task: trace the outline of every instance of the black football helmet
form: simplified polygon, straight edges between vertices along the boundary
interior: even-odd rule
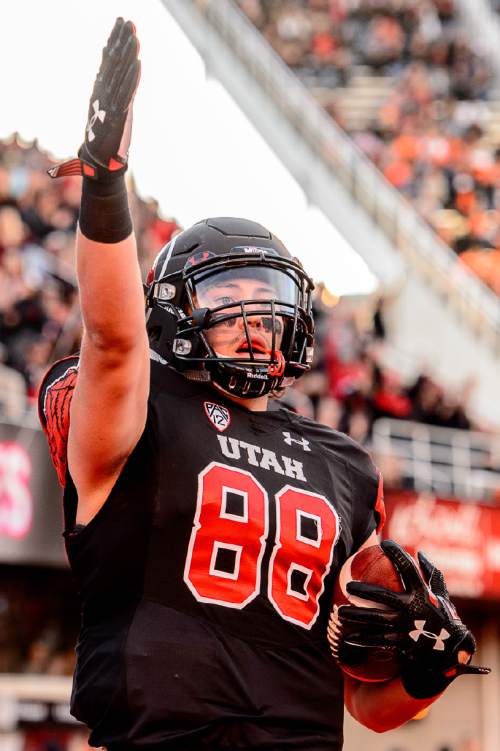
[[[147,329],[153,358],[170,365],[191,379],[212,381],[226,391],[243,398],[253,398],[278,391],[310,369],[313,355],[312,282],[297,259],[292,258],[282,242],[259,224],[244,218],[208,218],[175,236],[159,253],[148,276],[145,288]],[[233,356],[224,356],[209,343],[210,331],[213,327],[241,328],[241,345]],[[239,284],[234,280],[259,280],[255,299],[236,299],[230,291]],[[252,332],[257,325],[266,331],[266,348],[258,343]]]

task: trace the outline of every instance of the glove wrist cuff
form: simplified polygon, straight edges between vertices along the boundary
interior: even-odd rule
[[[80,156],[58,164],[46,170],[50,177],[55,178],[74,176],[81,176],[86,177],[96,182],[107,183],[112,182],[125,173],[128,167],[127,163],[123,164],[111,158],[107,167],[102,167],[88,160],[81,155],[82,149],[80,149]]]
[[[114,179],[101,183],[85,176],[83,180],[81,204],[79,222],[80,230],[85,237],[93,241],[108,244],[120,242],[128,237],[133,230],[124,175],[115,175]]]

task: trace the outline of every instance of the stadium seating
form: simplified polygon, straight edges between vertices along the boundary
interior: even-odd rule
[[[468,40],[456,14],[452,0],[434,0],[430,3],[413,0],[403,3],[393,1],[289,0],[239,0],[240,7],[262,32],[274,48],[338,123],[350,134],[355,142],[374,162],[389,182],[405,195],[445,242],[451,246],[465,265],[500,295],[500,151],[496,147],[500,112],[498,104],[491,99],[493,80],[488,61],[476,52]]]

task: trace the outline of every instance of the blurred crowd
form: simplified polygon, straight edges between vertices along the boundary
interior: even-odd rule
[[[360,148],[379,168],[391,184],[398,188],[465,264],[496,292],[500,295],[500,150],[487,130],[492,114],[487,102],[493,86],[492,73],[486,61],[470,42],[457,16],[453,0],[236,0],[241,8],[265,36],[280,56],[313,91],[340,126],[349,129],[339,103],[339,87],[349,86],[352,76],[362,68],[364,75],[388,76],[392,82],[385,99],[367,127],[349,131]]]

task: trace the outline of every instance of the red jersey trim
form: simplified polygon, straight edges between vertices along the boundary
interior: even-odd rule
[[[378,485],[377,496],[375,505],[374,510],[378,517],[377,530],[376,528],[377,534],[381,532],[386,520],[386,512],[384,499],[383,480],[381,473],[377,469],[378,477]]]

